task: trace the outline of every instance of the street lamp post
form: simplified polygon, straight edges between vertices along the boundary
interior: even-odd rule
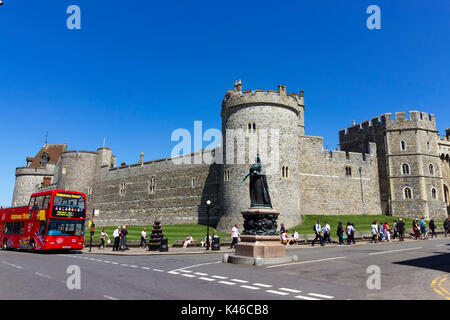
[[[210,216],[211,200],[207,200],[207,233],[206,246],[206,250],[209,250],[210,248],[210,239],[209,232]]]

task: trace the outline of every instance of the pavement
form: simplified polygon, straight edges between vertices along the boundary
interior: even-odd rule
[[[147,254],[131,255],[132,252],[115,255],[105,255],[107,249],[100,254],[93,252],[86,254],[82,252],[33,254],[17,251],[0,251],[0,299],[115,300],[216,300],[292,300],[296,301],[317,300],[450,300],[450,238],[433,240],[423,240],[374,244],[363,243],[346,246],[295,246],[287,248],[289,254],[296,254],[299,258],[298,262],[262,267],[229,264],[221,262],[224,251],[206,253],[200,248],[185,249],[182,255],[175,254],[175,248],[164,254]],[[73,288],[74,275],[79,279],[79,287]]]

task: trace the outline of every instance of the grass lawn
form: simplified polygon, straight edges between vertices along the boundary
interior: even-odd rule
[[[314,234],[313,227],[318,219],[323,227],[326,220],[330,225],[333,234],[335,234],[339,220],[345,226],[348,221],[355,225],[357,231],[369,231],[373,221],[377,220],[378,223],[387,221],[392,229],[394,219],[398,221],[399,217],[393,217],[381,215],[304,215],[302,224],[288,229],[291,234],[295,229],[300,234]],[[200,239],[204,239],[208,228],[204,225],[194,224],[183,224],[181,225],[162,225],[163,233],[168,240],[168,244],[173,244],[177,240],[184,240],[190,232],[195,240]],[[145,226],[128,226],[128,234],[127,239],[132,240],[140,240],[140,234],[144,227],[147,229],[147,234],[149,239],[153,225],[147,225]],[[107,226],[109,227],[97,227],[94,238],[98,239],[100,233],[103,228],[112,239],[113,232],[118,226]],[[219,233],[214,230],[214,228],[210,227],[210,234],[217,233],[222,241],[230,239],[230,233]],[[412,223],[413,219],[409,218],[403,218],[406,228],[412,228]],[[435,221],[436,225],[442,228],[443,221]],[[278,229],[283,221],[279,219],[278,224]],[[89,236],[88,228],[85,236]]]
[[[339,222],[342,222],[344,229],[348,221],[354,224],[357,231],[370,231],[371,225],[373,221],[377,220],[378,223],[387,221],[392,229],[393,221],[395,220],[399,221],[399,217],[393,217],[382,215],[302,215],[303,220],[302,224],[289,229],[290,234],[294,229],[300,234],[314,234],[313,227],[318,219],[320,220],[321,226],[324,226],[325,220],[329,223],[333,234],[335,233]],[[409,218],[402,218],[405,223],[405,228],[412,228],[412,223],[413,219]],[[444,221],[435,221],[436,226],[442,227]],[[279,220],[278,222],[279,226],[283,221]]]
[[[163,235],[168,239],[168,243],[171,244],[175,242],[175,240],[179,239],[184,240],[190,232],[194,240],[200,239],[204,239],[206,235],[207,231],[207,227],[205,225],[191,224],[184,224],[182,225],[162,225]],[[145,228],[147,233],[148,239],[150,239],[151,230],[153,229],[153,225],[148,225],[144,226],[127,226],[128,233],[127,238],[129,240],[140,240],[141,231]],[[104,228],[109,237],[112,239],[112,235],[117,226],[109,226],[105,227],[96,227],[94,239],[98,239],[101,231]],[[222,241],[229,238],[231,234],[217,233],[214,228],[210,227],[210,236],[214,233],[218,234]],[[88,229],[86,235],[89,236],[89,232]]]

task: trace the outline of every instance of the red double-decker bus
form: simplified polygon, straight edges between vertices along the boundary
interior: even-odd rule
[[[71,250],[82,250],[84,242],[84,227],[86,216],[86,198],[85,194],[72,191],[53,190],[44,192],[32,194],[28,206],[5,208],[0,208],[0,236],[1,244],[3,249],[25,249],[31,251],[36,251],[60,249]]]

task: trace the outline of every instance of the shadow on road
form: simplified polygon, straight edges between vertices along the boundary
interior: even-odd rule
[[[401,261],[394,262],[394,264],[404,265],[417,267],[436,270],[445,272],[450,273],[450,253],[439,253],[439,254],[431,256],[409,260]]]

